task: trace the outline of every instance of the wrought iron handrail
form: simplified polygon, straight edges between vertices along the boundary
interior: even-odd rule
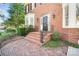
[[[47,33],[47,31],[40,31],[40,42],[43,43],[44,43],[44,38]]]

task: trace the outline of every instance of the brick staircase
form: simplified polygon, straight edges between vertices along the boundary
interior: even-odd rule
[[[40,34],[42,33],[39,32],[31,32],[24,38],[36,44],[41,45],[47,42],[48,42],[51,36],[50,37],[51,33],[47,32],[48,33],[44,33],[43,41],[44,43],[42,43],[40,42],[41,38]]]

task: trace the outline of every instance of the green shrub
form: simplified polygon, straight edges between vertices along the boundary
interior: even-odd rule
[[[52,40],[59,40],[60,38],[60,33],[58,31],[54,31],[52,34]]]
[[[8,28],[7,30],[6,28],[6,32],[16,32],[15,29]]]
[[[28,33],[33,31],[33,26],[31,24],[30,26],[26,28],[24,27],[19,27],[15,28],[17,29],[17,34],[21,36],[24,36],[28,34]]]
[[[25,32],[26,28],[18,28],[18,33],[17,31],[18,35],[23,36],[27,35],[26,34],[26,30]]]
[[[53,48],[54,47],[58,47],[62,46],[62,41],[60,40],[57,41],[51,40],[49,41],[45,44],[42,46],[47,47]]]
[[[0,42],[6,41],[6,40],[11,38],[15,36],[17,34],[13,32],[6,33],[8,32],[5,32],[5,35],[3,32],[2,35],[0,37]]]
[[[30,33],[28,32],[33,32],[34,30],[33,31],[33,26],[31,24],[26,30],[26,34]]]
[[[79,45],[77,44],[66,41],[64,41],[64,44],[70,46],[77,48],[79,48]]]
[[[0,36],[2,34],[0,31]]]

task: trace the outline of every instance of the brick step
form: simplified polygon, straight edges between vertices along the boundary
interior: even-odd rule
[[[32,42],[37,44],[39,45],[43,44],[38,40],[37,40],[26,37],[25,39]]]
[[[28,36],[27,38],[38,41],[40,42],[40,38],[33,36],[35,37],[31,36]],[[46,36],[48,37],[44,37],[43,41],[46,42],[50,39],[50,36]]]
[[[40,32],[31,32],[24,38],[26,39],[39,45],[43,45],[42,44],[40,41]],[[43,41],[46,42],[50,39],[50,37],[51,33],[44,33],[45,37],[44,35]]]
[[[30,36],[39,37],[40,39],[40,35],[32,34],[28,34],[27,37]]]
[[[28,36],[25,38],[30,38],[36,40],[40,40],[40,38],[38,37],[32,36]]]
[[[43,41],[44,41],[44,43],[48,42],[49,41],[51,37],[50,36],[46,36],[48,37],[45,37]]]
[[[40,32],[32,32],[30,33],[28,34],[36,34],[40,35]]]

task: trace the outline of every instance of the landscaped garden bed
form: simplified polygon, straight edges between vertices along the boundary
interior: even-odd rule
[[[60,35],[59,32],[55,31],[52,33],[52,36],[50,40],[51,41],[49,41],[45,44],[42,46],[47,47],[53,48],[56,47],[67,46],[71,46],[75,48],[79,48],[79,45],[77,44],[71,43],[71,42],[60,39]]]

